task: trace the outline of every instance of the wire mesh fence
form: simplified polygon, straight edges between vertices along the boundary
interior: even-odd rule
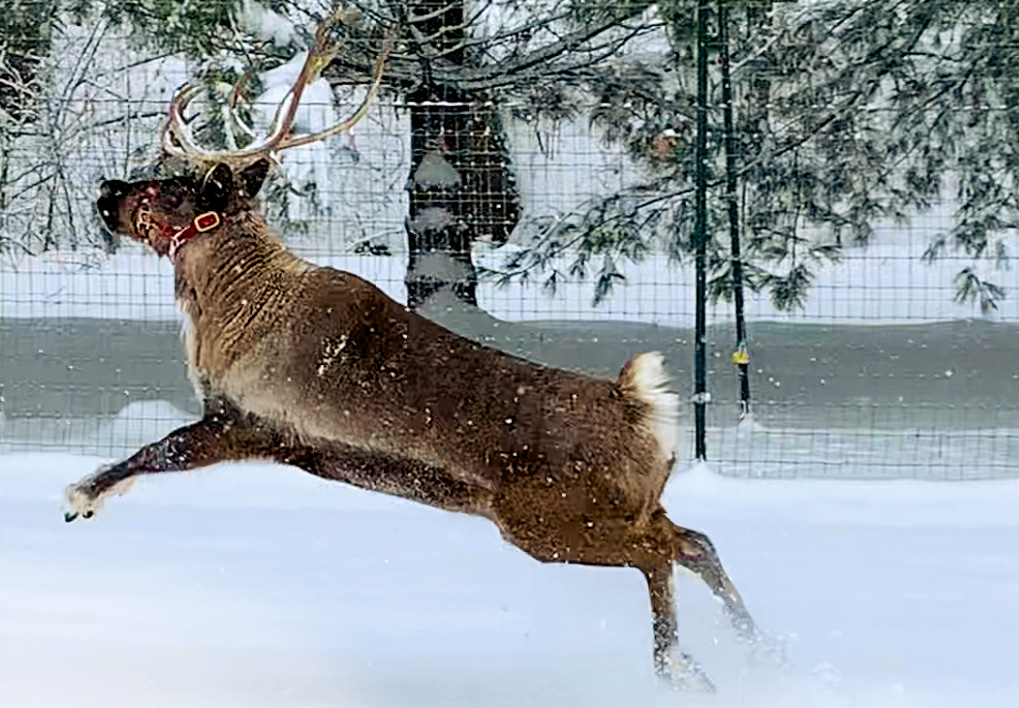
[[[751,415],[741,418],[726,204],[717,33],[712,34],[708,144],[711,154],[708,205],[707,455],[724,473],[748,476],[908,477],[962,479],[1014,476],[1019,467],[1019,372],[1012,353],[1019,338],[1019,270],[1006,268],[1015,245],[1009,81],[990,69],[989,58],[1007,65],[1004,10],[991,3],[952,17],[939,3],[905,3],[878,28],[887,58],[852,32],[880,2],[744,3],[731,12],[741,234],[745,254]],[[443,90],[413,79],[413,41],[398,45],[382,95],[352,134],[290,151],[263,195],[270,221],[293,250],[313,261],[358,273],[448,327],[526,358],[610,377],[640,350],[663,350],[685,401],[693,394],[695,279],[692,242],[693,54],[683,37],[699,6],[716,21],[716,3],[682,2],[637,14],[629,5],[598,4],[603,15],[574,17],[590,36],[574,45],[579,54],[547,54],[546,72],[521,68],[531,44],[499,45],[524,25],[549,47],[570,33],[570,24],[499,2],[460,26],[477,33],[459,66],[435,65]],[[154,173],[160,119],[176,86],[199,75],[210,88],[201,99],[195,134],[212,143],[239,139],[220,117],[239,62],[183,45],[159,52],[131,40],[99,3],[90,23],[66,20],[34,38],[31,53],[10,39],[26,28],[7,20],[2,58],[0,190],[0,452],[57,448],[106,457],[121,456],[197,416],[199,405],[187,374],[170,264],[133,243],[113,243],[94,214],[93,198],[99,180]],[[344,59],[301,101],[295,129],[309,132],[349,115],[364,97],[364,66]],[[299,31],[281,46],[244,107],[253,128],[265,131],[301,59]],[[390,3],[361,8],[369,19],[403,4],[450,20],[450,3]],[[23,17],[44,18],[58,6],[15,2]],[[351,55],[372,60],[379,42],[367,31]],[[460,235],[426,236],[440,211]],[[963,79],[941,66],[965,60],[977,68]],[[262,34],[292,25],[265,14]],[[862,53],[877,65],[872,76],[853,63]],[[692,403],[683,422],[693,452]]]

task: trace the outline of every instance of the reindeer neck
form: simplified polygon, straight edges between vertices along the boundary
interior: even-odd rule
[[[307,269],[307,263],[293,254],[269,232],[261,214],[248,212],[224,217],[222,225],[214,231],[201,234],[186,245],[175,264],[176,293],[179,303],[196,328],[211,327],[240,339],[247,330],[258,329],[259,321],[277,316],[293,287],[296,276]]]

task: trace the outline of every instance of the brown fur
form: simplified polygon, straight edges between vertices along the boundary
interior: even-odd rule
[[[706,536],[672,525],[659,501],[675,457],[662,438],[659,403],[643,393],[631,366],[614,382],[538,365],[461,338],[397,303],[373,285],[349,273],[316,266],[295,256],[270,234],[252,199],[266,172],[261,163],[235,176],[223,166],[201,179],[106,185],[98,206],[110,229],[148,243],[160,254],[168,253],[168,232],[188,225],[201,212],[213,208],[223,217],[221,226],[186,243],[175,256],[176,297],[190,321],[188,359],[193,379],[207,407],[203,420],[82,481],[69,491],[70,518],[93,513],[113,487],[139,473],[190,469],[228,459],[268,459],[293,464],[317,475],[408,498],[441,508],[484,516],[495,522],[505,539],[539,561],[638,567],[647,577],[654,616],[656,670],[680,683],[710,687],[689,656],[675,653],[676,629],[671,590],[671,567],[678,562],[698,572],[723,601],[740,633],[750,640],[758,635]]]

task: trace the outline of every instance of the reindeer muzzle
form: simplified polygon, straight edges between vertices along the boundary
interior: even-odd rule
[[[116,232],[120,221],[119,215],[120,199],[128,194],[130,187],[128,183],[115,180],[103,181],[100,187],[99,196],[96,203],[97,209],[106,227],[111,231]]]

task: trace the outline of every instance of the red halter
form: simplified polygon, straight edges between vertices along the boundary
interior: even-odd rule
[[[175,260],[175,257],[178,250],[197,234],[206,232],[218,227],[221,223],[221,218],[218,213],[211,211],[202,214],[196,217],[191,224],[178,230],[172,235],[168,254],[171,261]]]

